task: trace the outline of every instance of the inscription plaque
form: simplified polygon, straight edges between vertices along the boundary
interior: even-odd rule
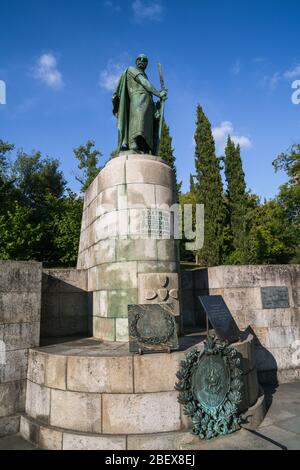
[[[153,209],[146,209],[141,212],[140,234],[148,237],[157,238],[170,238],[170,213],[169,211]]]
[[[167,304],[146,304],[142,305],[128,305],[129,339],[129,351],[132,352],[157,351],[168,351],[177,349],[179,348],[175,318],[172,307]]]
[[[262,305],[263,309],[290,308],[289,299],[289,295],[288,288],[283,286],[283,287],[261,287],[261,293]]]
[[[228,308],[222,296],[220,295],[213,295],[211,296],[199,296],[199,299],[204,310],[208,318],[210,323],[214,329],[218,338],[229,341],[231,343],[238,341],[241,333]]]

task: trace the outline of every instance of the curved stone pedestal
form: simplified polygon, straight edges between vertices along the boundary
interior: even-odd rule
[[[128,343],[99,342],[93,338],[30,350],[27,386],[26,412],[21,421],[21,433],[24,438],[45,449],[180,449],[183,443],[195,438],[188,431],[190,424],[177,400],[177,393],[174,389],[177,370],[188,349],[192,347],[202,348],[201,336],[187,336],[180,338],[180,351],[164,354],[131,355],[128,351]],[[234,345],[241,355],[244,373],[245,392],[240,411],[247,411],[248,421],[247,427],[254,428],[260,423],[264,415],[264,403],[263,396],[259,400],[259,390],[256,371],[253,360],[253,338],[250,334],[246,340]]]

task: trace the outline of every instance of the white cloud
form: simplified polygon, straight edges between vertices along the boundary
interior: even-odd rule
[[[227,139],[230,134],[231,138],[236,145],[239,144],[241,148],[248,148],[252,147],[251,140],[247,137],[242,135],[238,135],[235,133],[233,124],[229,121],[223,121],[219,126],[212,129],[213,136],[215,141],[218,153],[223,153],[225,148]]]
[[[63,84],[62,74],[57,67],[57,60],[55,56],[51,53],[47,53],[42,55],[38,60],[36,65],[34,69],[34,74],[35,78],[39,79],[49,87],[55,90],[62,88]]]
[[[126,67],[122,65],[117,63],[117,64],[113,63],[110,61],[107,66],[100,74],[100,76],[99,85],[103,88],[109,91],[114,91],[117,85],[119,79],[122,73],[125,69]]]
[[[275,90],[277,88],[278,84],[281,79],[281,76],[279,72],[275,72],[271,78],[269,82],[269,87],[270,85],[271,90]]]
[[[119,4],[112,0],[105,0],[104,3],[104,5],[105,7],[113,12],[120,13],[121,10],[121,6]]]
[[[134,19],[139,22],[146,20],[160,21],[162,16],[162,7],[159,1],[134,0],[132,4],[132,8],[134,15]]]
[[[300,77],[300,65],[298,65],[294,67],[294,68],[287,71],[283,73],[284,78],[289,79],[293,79],[299,77]]]

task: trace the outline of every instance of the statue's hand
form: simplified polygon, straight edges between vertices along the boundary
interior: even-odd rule
[[[162,90],[160,93],[160,97],[162,100],[166,100],[167,98],[167,90]]]

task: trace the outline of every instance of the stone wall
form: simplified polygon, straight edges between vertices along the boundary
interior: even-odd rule
[[[41,263],[25,262],[0,261],[0,436],[18,432],[20,419],[19,413],[25,411],[25,394],[28,354],[28,349],[39,346],[40,330],[41,292],[42,268]]]
[[[91,318],[89,315],[89,296],[87,290],[87,271],[74,269],[44,269],[42,280],[42,299],[41,322],[41,337],[43,342],[46,338],[74,336],[87,336],[91,333],[89,323]]]
[[[183,316],[186,327],[205,327],[205,319],[198,300],[198,295],[222,295],[238,325],[243,330],[250,326],[256,337],[256,355],[257,367],[261,381],[270,381],[273,372],[277,372],[277,379],[281,382],[287,382],[300,379],[300,265],[265,265],[261,266],[222,266],[183,272],[182,281]],[[273,297],[268,305],[268,299],[263,300],[265,295],[271,296],[279,292],[279,298]]]

